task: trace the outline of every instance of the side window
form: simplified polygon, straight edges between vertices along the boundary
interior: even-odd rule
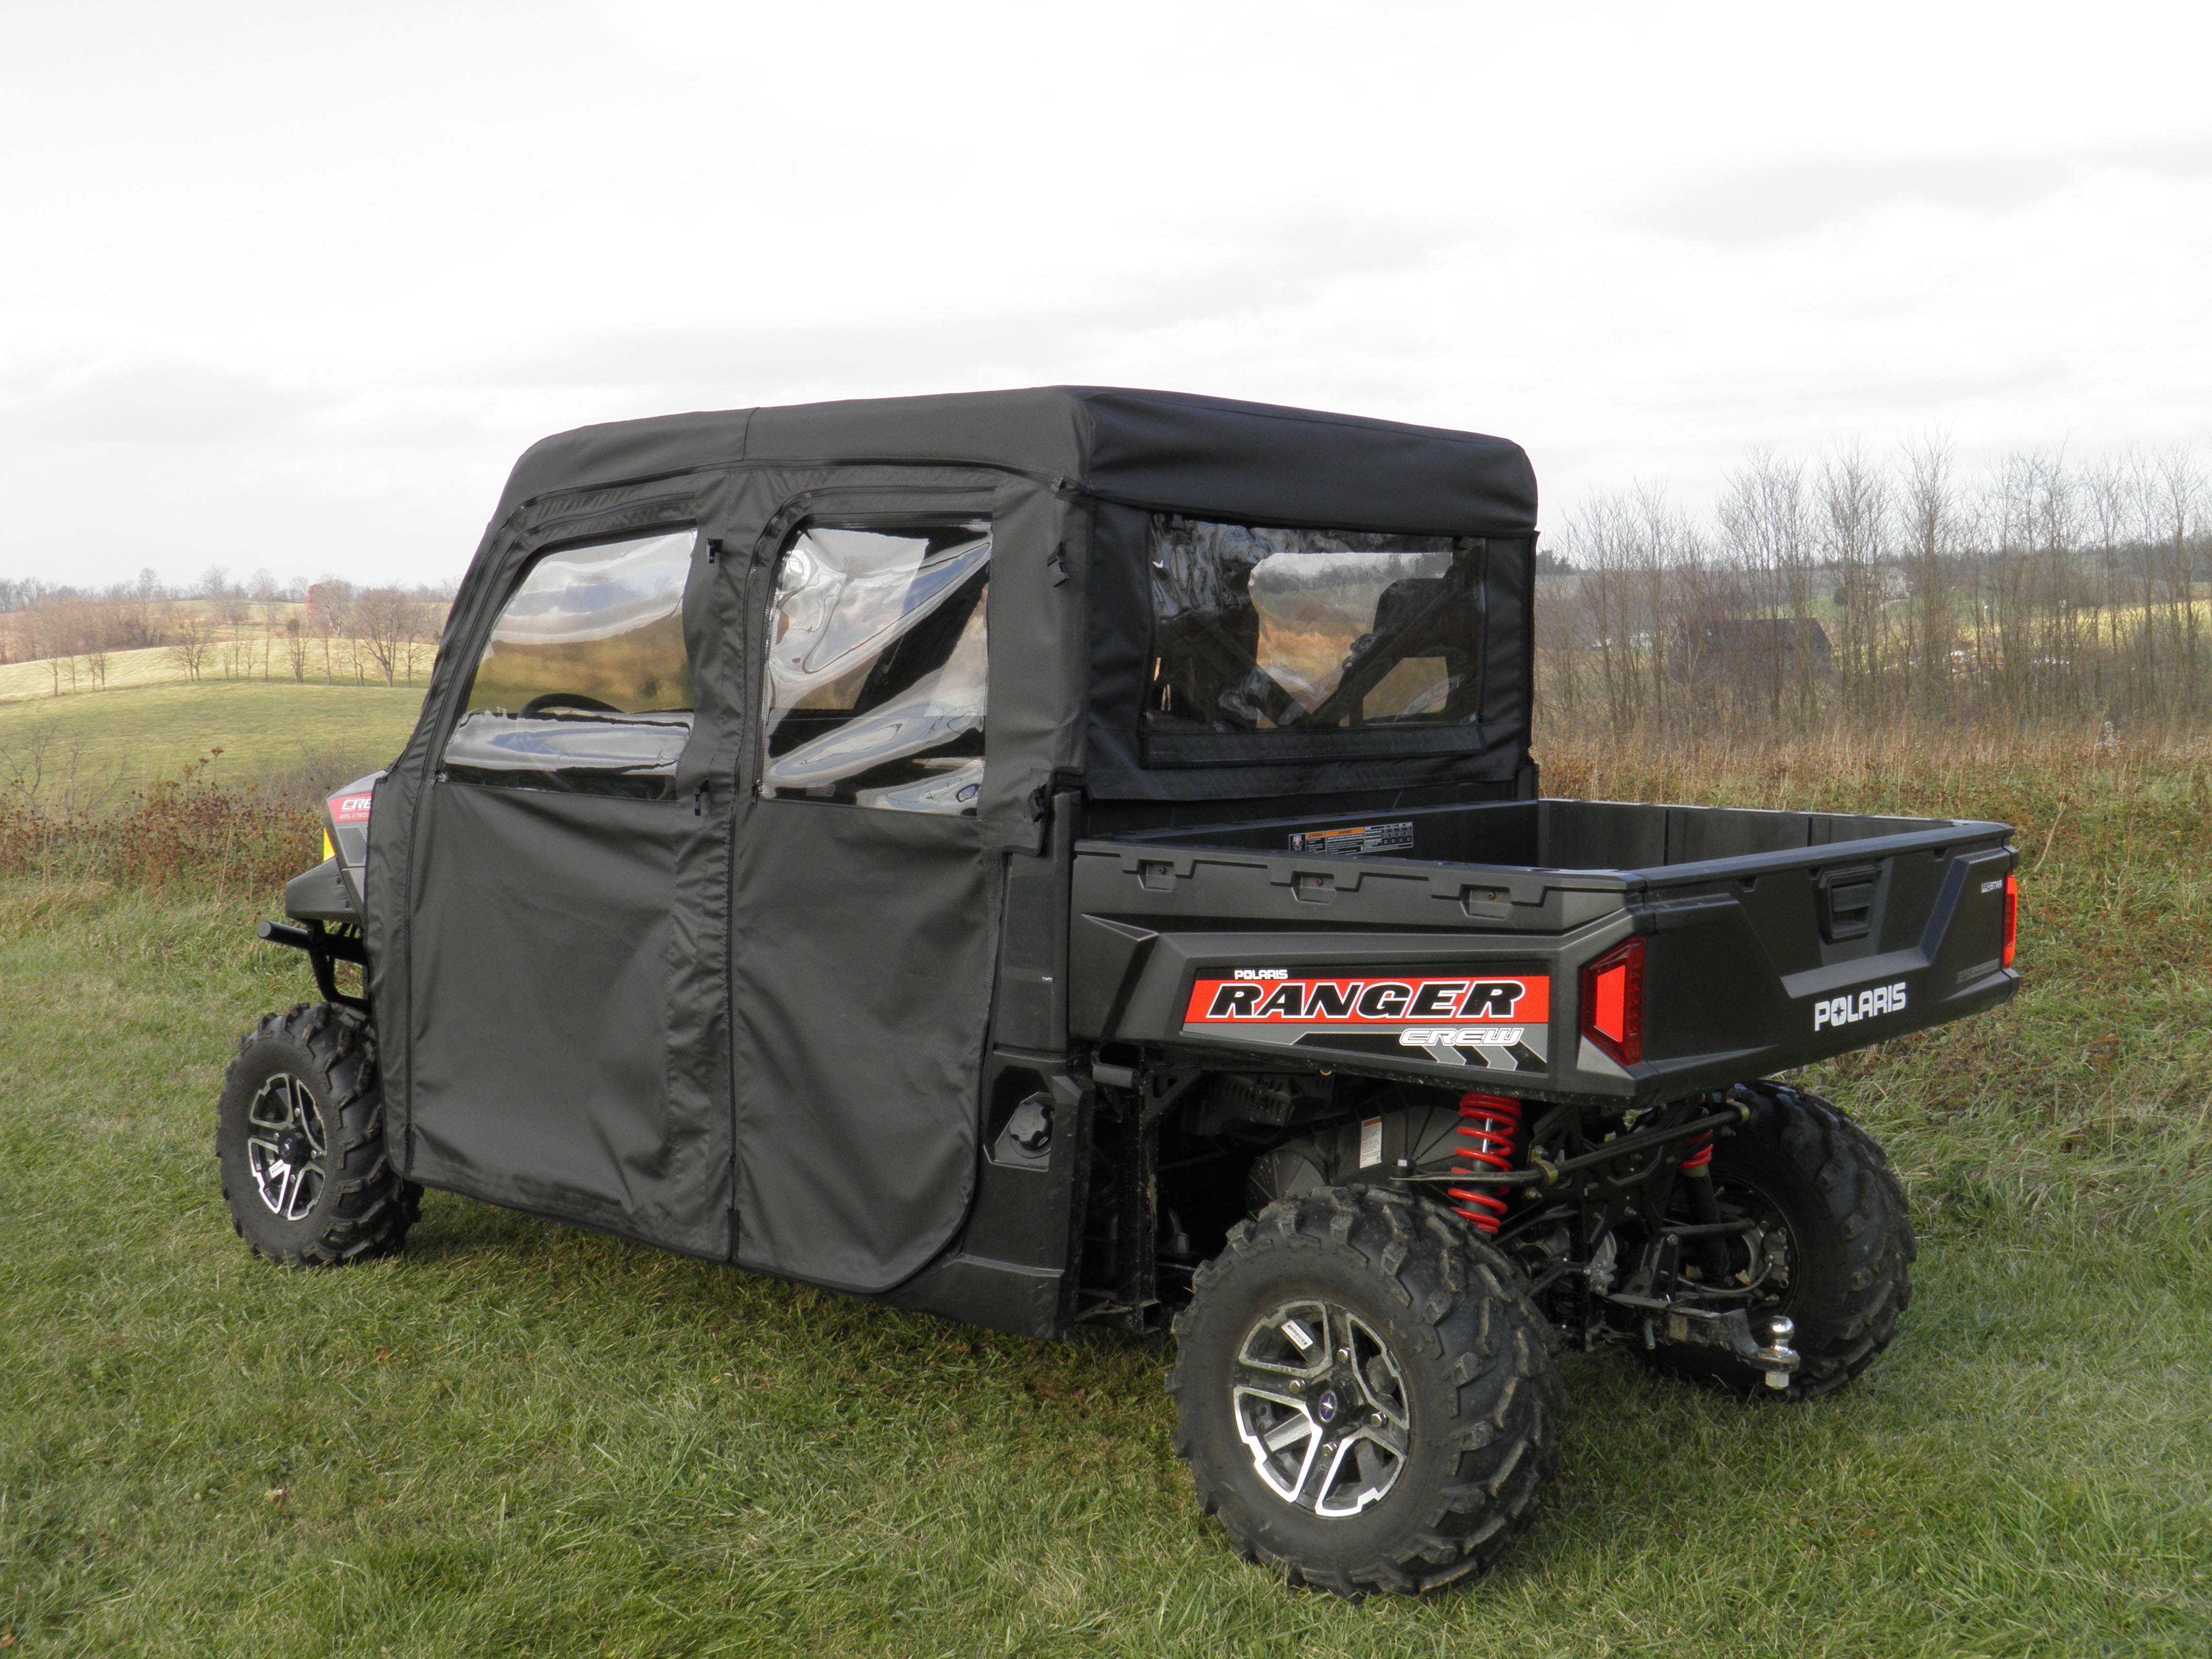
[[[682,634],[681,604],[696,533],[687,529],[565,549],[538,559],[501,612],[475,672],[464,716],[448,739],[443,761],[447,772],[467,781],[651,796],[666,793],[690,726],[691,671]]]
[[[973,816],[981,793],[988,683],[986,601],[991,539],[987,523],[963,521],[863,529],[816,524],[797,532],[783,550],[769,611],[763,708],[763,796],[805,798],[893,810]]]

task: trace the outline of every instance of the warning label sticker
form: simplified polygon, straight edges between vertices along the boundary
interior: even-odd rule
[[[1410,850],[1414,845],[1414,826],[1410,819],[1377,824],[1291,834],[1287,848],[1291,852],[1358,856]]]

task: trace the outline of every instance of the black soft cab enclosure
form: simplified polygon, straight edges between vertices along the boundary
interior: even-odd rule
[[[1504,441],[1198,398],[1079,388],[682,416],[566,434],[525,456],[461,588],[415,738],[375,787],[367,863],[367,948],[387,1098],[411,1178],[828,1285],[878,1293],[908,1280],[953,1243],[988,1168],[981,1144],[1022,1098],[1082,1089],[1066,1035],[1066,845],[1089,811],[1130,826],[1240,817],[1317,794],[1358,799],[1504,798],[1527,788],[1527,610],[1535,501],[1526,458]],[[1024,1323],[1056,1321],[1064,1261],[1023,1263]],[[1360,665],[1320,692],[1355,646]]]
[[[1184,1307],[1178,1402],[1200,1486],[1246,1550],[1337,1587],[1425,1588],[1474,1570],[1525,1523],[1556,1443],[1550,1329],[1741,1389],[1824,1393],[1872,1359],[1903,1304],[1911,1231],[1878,1149],[1832,1108],[1760,1074],[1984,1007],[2012,993],[2013,854],[2002,824],[1540,799],[1530,744],[1536,488],[1525,455],[1503,439],[1185,395],[1059,388],[681,416],[581,429],[540,442],[518,465],[455,602],[416,731],[391,768],[331,797],[332,859],[294,883],[271,938],[308,950],[326,1000],[267,1023],[234,1065],[222,1145],[234,1212],[257,1247],[286,1260],[340,1260],[395,1247],[426,1184],[779,1275],[1047,1337],[1094,1320],[1146,1330]],[[1447,1431],[1463,1411],[1495,1425],[1480,1445]],[[363,963],[362,994],[340,990],[333,963]]]

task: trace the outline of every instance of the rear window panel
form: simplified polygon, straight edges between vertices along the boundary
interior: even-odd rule
[[[1145,720],[1156,733],[1311,732],[1471,723],[1480,717],[1483,688],[1485,543],[1481,539],[1248,526],[1159,514],[1151,518],[1150,572],[1154,617],[1154,654]]]

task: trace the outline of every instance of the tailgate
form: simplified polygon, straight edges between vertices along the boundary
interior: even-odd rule
[[[1644,1058],[1634,1074],[1667,1094],[1683,1084],[1781,1070],[1958,1018],[2010,997],[2018,978],[2004,961],[2006,878],[2016,862],[2007,825],[1958,823],[1902,835],[1633,872],[1629,902],[1636,932],[1645,939]],[[1586,1063],[1610,1064],[1602,1054],[1585,1054]]]

